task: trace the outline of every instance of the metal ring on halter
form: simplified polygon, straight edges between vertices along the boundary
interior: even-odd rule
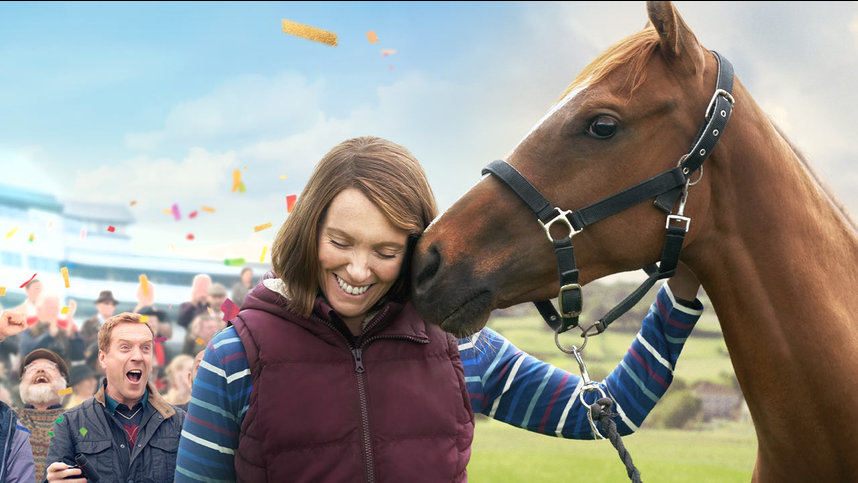
[[[691,182],[690,179],[687,183],[687,186],[692,186],[698,183],[702,179],[703,173],[703,165],[701,164],[699,168],[699,174],[697,180]],[[689,157],[689,152],[680,157],[678,161],[677,166],[679,166]],[[688,169],[687,168],[683,169],[683,174],[688,175],[689,173],[684,172]]]
[[[580,347],[573,345],[571,349],[567,349],[560,344],[559,339],[559,334],[558,330],[555,330],[555,343],[559,350],[563,352],[568,354],[573,355],[577,352],[583,351],[587,343],[588,334],[582,332],[582,337],[584,337],[584,342]],[[580,326],[577,327],[581,328]]]

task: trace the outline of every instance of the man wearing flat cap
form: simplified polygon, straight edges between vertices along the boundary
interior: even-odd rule
[[[96,307],[97,311],[96,315],[86,320],[83,324],[80,331],[80,336],[84,343],[84,347],[88,347],[96,341],[99,328],[106,319],[114,315],[115,308],[118,303],[110,290],[102,290],[94,303]]]
[[[69,377],[69,371],[64,360],[54,352],[47,349],[37,349],[24,356],[19,369],[20,382],[19,390],[23,407],[16,410],[20,424],[30,431],[30,439],[37,477],[41,479],[45,473],[45,462],[50,442],[52,429],[55,421],[65,412],[62,402]]]

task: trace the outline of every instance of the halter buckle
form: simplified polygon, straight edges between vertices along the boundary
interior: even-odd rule
[[[558,297],[559,304],[561,311],[561,315],[568,318],[575,317],[581,314],[581,310],[565,312],[563,311],[565,308],[563,302],[563,294],[567,291],[573,290],[577,290],[580,292],[581,288],[579,283],[572,283],[561,286]],[[579,301],[581,298],[579,295]]]
[[[665,229],[670,228],[672,221],[676,221],[680,222],[685,223],[684,230],[687,234],[690,224],[690,218],[685,216],[677,215],[670,215],[667,217]]]
[[[570,210],[562,210],[558,208],[554,209],[559,213],[555,217],[546,223],[543,223],[540,219],[539,221],[545,231],[550,242],[554,243],[555,241],[550,232],[551,227],[556,221],[566,225],[569,230],[568,238],[571,238],[582,230],[584,228],[576,230],[566,216],[573,212]]]
[[[705,112],[705,119],[708,121],[710,118],[715,104],[719,96],[723,96],[730,102],[731,110],[735,103],[734,99],[730,92],[719,88],[714,93]]]

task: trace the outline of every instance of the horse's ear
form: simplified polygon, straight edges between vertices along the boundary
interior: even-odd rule
[[[671,1],[647,1],[647,9],[650,23],[658,33],[663,53],[668,60],[675,62],[691,74],[701,71],[704,62],[703,49],[693,33],[676,10]]]

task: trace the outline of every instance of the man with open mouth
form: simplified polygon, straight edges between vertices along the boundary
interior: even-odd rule
[[[69,377],[69,371],[65,362],[56,352],[41,348],[32,351],[23,358],[19,370],[20,380],[19,391],[23,407],[16,410],[20,423],[30,431],[30,440],[34,459],[36,475],[40,478],[44,474],[48,450],[54,422],[64,413],[63,396]]]
[[[149,381],[154,345],[154,335],[150,326],[140,321],[140,315],[126,312],[108,318],[98,332],[99,363],[106,373],[106,377],[96,395],[66,412],[61,420],[57,420],[47,457],[48,466],[46,478],[49,482],[71,477],[68,481],[87,483],[79,468],[75,466],[75,457],[81,453],[85,456],[89,466],[97,472],[102,481],[172,481],[180,433],[185,415],[184,411],[168,404]]]

